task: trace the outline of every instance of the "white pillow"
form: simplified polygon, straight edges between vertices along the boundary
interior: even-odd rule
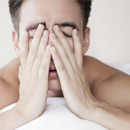
[[[60,97],[55,97],[53,98],[47,98],[47,102],[45,111],[44,112],[40,117],[17,129],[18,130],[88,130],[107,130],[107,129],[93,122],[85,120],[83,120],[79,118],[70,111],[68,107],[64,98]],[[11,109],[15,104],[13,104],[3,109],[1,112]]]
[[[104,63],[119,70],[129,75],[130,75],[130,63],[121,64],[117,63],[113,63],[107,62],[108,63]]]

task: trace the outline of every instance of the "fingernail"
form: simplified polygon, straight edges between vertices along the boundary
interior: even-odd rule
[[[78,34],[78,32],[76,28],[74,31],[75,34]]]
[[[47,31],[44,31],[43,36],[46,36],[47,35]]]
[[[47,50],[50,50],[51,46],[49,44],[47,47]]]
[[[60,29],[58,25],[54,27],[56,28],[55,29],[58,31],[60,31]]]
[[[42,26],[40,23],[38,26],[38,30],[40,30]]]

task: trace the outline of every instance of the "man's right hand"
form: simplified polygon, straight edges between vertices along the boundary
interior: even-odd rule
[[[47,47],[49,32],[46,30],[44,31],[44,26],[41,24],[39,24],[38,28],[35,33],[35,35],[33,39],[29,50],[29,35],[27,31],[24,31],[23,35],[20,38],[20,58],[21,64],[19,76],[20,82],[20,89],[19,91],[20,95],[19,100],[15,107],[18,111],[24,115],[24,117],[29,118],[26,120],[33,120],[37,118],[44,112],[46,104],[48,91],[48,79],[49,69],[51,57],[51,47],[49,44]]]

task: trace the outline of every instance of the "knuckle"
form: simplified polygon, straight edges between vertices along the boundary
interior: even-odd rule
[[[70,55],[73,55],[74,54],[72,48],[70,48],[69,51],[68,55],[70,52]]]
[[[45,63],[41,64],[41,68],[40,66],[41,70],[46,70],[48,68],[46,64]]]
[[[45,47],[45,45],[46,45],[48,40],[45,38],[43,36],[40,42],[41,45]]]
[[[37,30],[35,34],[35,37],[40,37],[41,32],[38,30]]]
[[[28,67],[25,69],[26,73],[31,73],[31,69],[32,71],[31,67]]]
[[[69,60],[69,56],[66,54],[65,53],[65,57],[68,61]]]
[[[36,57],[36,59],[41,59],[43,57],[42,54],[38,53]]]
[[[21,79],[27,79],[33,77],[33,73],[34,73],[31,68],[24,66],[26,67],[22,67],[21,65],[21,68],[22,72]]]
[[[44,41],[45,43],[45,38],[43,36],[40,43],[41,44],[45,44]]]
[[[61,66],[57,69],[62,72],[66,70],[65,66]]]

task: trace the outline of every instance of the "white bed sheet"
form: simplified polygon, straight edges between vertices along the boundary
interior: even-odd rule
[[[83,120],[79,118],[72,113],[67,106],[67,105],[64,98],[60,98],[56,97],[54,98],[48,98],[47,101],[46,108],[44,112],[40,117],[25,125],[17,129],[18,130],[53,130],[87,130],[109,130],[93,122],[85,120]],[[130,75],[130,64],[124,64],[122,65],[114,63],[107,63],[107,64],[120,70]],[[16,104],[11,104],[13,105],[8,106],[0,111],[0,113],[8,110],[14,107],[15,105]]]
[[[107,130],[107,129],[93,122],[81,119],[74,115],[69,109],[66,104],[66,103],[65,99],[60,97],[61,98],[56,97],[54,98],[47,98],[47,102],[45,111],[44,112],[40,117],[35,120],[34,120],[27,124],[17,129],[18,130],[88,130],[86,129],[93,130]],[[16,103],[7,107],[0,112],[3,112],[10,109],[14,107]]]

